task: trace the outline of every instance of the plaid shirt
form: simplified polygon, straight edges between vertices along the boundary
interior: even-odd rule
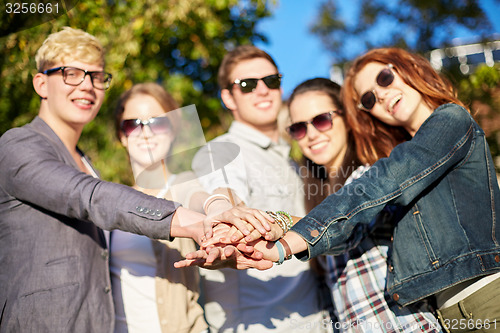
[[[357,248],[339,256],[326,256],[326,281],[331,290],[334,306],[334,312],[337,317],[337,323],[333,323],[335,329],[341,332],[368,332],[372,333],[381,332],[442,332],[441,327],[433,314],[428,311],[422,302],[419,306],[415,304],[405,307],[400,307],[385,291],[387,268],[387,253],[389,249],[388,242],[365,238]],[[348,182],[361,176],[369,167],[363,165],[350,176]]]

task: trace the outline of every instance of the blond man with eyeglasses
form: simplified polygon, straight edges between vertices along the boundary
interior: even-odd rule
[[[38,72],[33,79],[34,89],[41,98],[39,114],[32,122],[22,127],[9,130],[0,139],[0,332],[114,332],[114,313],[109,270],[108,240],[103,230],[119,229],[158,239],[170,240],[174,237],[190,237],[201,243],[205,215],[185,209],[174,202],[146,195],[127,186],[102,181],[77,144],[84,127],[96,117],[112,77],[105,70],[104,49],[96,38],[81,30],[66,28],[49,36],[37,52],[36,59]]]

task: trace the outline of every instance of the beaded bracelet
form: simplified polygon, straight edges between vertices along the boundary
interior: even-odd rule
[[[292,218],[288,212],[282,211],[273,212],[271,211],[266,211],[275,221],[281,228],[284,234],[285,233],[292,227]]]
[[[290,214],[284,211],[277,211],[276,213],[286,216],[288,219],[287,223],[288,227],[289,230],[293,225],[293,220]]]
[[[274,212],[270,211],[266,211],[274,220],[280,227],[283,231],[283,233],[286,233],[288,230],[289,229],[287,221],[285,219],[284,215],[278,214]]]

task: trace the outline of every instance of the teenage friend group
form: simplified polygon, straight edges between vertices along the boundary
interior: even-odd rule
[[[0,332],[170,332],[174,333],[357,332],[500,332],[500,232],[500,192],[494,164],[485,135],[451,85],[424,57],[398,48],[375,48],[356,58],[347,70],[342,87],[326,78],[312,78],[299,84],[283,106],[281,85],[282,75],[271,55],[252,45],[239,45],[226,54],[217,73],[223,112],[230,112],[234,119],[226,133],[200,146],[192,158],[175,149],[194,125],[167,90],[157,83],[137,83],[122,94],[115,107],[116,138],[128,153],[134,186],[103,181],[78,144],[82,131],[97,115],[113,76],[105,71],[105,53],[98,39],[82,30],[67,27],[48,36],[35,55],[37,71],[32,84],[40,99],[39,115],[25,126],[10,129],[0,137]],[[297,163],[290,158],[290,145],[294,141],[304,157]],[[188,160],[189,167],[179,172],[171,163]]]

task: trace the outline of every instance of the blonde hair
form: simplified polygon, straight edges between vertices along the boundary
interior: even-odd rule
[[[105,54],[104,49],[98,39],[88,33],[81,30],[68,27],[64,27],[61,31],[49,35],[38,50],[35,57],[37,69],[40,72],[49,69],[58,63],[65,63],[73,61],[79,61],[90,64],[95,64],[104,67],[105,63],[104,56]]]

